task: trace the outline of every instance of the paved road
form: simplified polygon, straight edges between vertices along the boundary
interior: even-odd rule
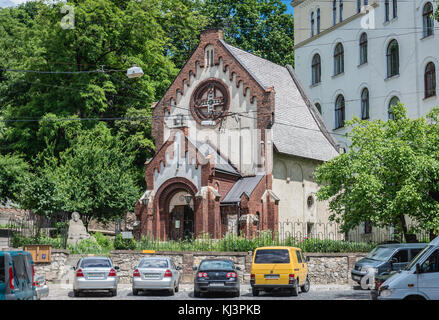
[[[225,295],[205,295],[201,298],[195,298],[193,295],[193,286],[189,284],[184,284],[180,285],[180,291],[171,297],[167,292],[151,292],[141,293],[137,296],[132,295],[131,285],[127,284],[119,284],[118,289],[118,295],[112,298],[107,292],[94,292],[78,297],[73,297],[72,285],[53,284],[49,286],[49,296],[42,300],[197,300],[204,299],[208,300],[223,299],[234,301],[235,300],[252,300],[257,301],[258,299],[267,300],[364,300],[371,300],[369,291],[363,290],[346,285],[313,285],[308,293],[300,293],[296,298],[280,292],[269,294],[262,292],[259,297],[253,297],[251,293],[251,289],[250,285],[241,285],[241,297],[235,298]]]

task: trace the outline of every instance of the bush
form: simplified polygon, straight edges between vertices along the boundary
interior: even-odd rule
[[[17,248],[22,247],[26,245],[34,245],[38,244],[45,245],[50,245],[55,249],[63,249],[63,238],[58,236],[59,237],[53,238],[44,236],[36,237],[26,237],[16,233],[15,232],[12,236],[11,240],[11,244],[13,248]]]
[[[122,235],[120,234],[119,234],[115,237],[114,242],[114,249],[117,250],[135,250],[137,246],[137,244],[135,240],[133,238],[129,239],[123,239]]]
[[[93,235],[96,240],[96,241],[104,250],[109,251],[114,250],[114,248],[113,241],[108,237],[107,237],[100,232],[97,232]]]
[[[68,245],[68,250],[69,250],[71,254],[96,254],[109,255],[109,250],[105,250],[107,249],[102,247],[93,239],[89,238],[90,239],[85,239],[74,245]]]

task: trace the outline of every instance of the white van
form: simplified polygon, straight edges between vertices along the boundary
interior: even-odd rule
[[[405,268],[389,278],[379,287],[378,300],[400,300],[404,299],[411,300],[439,300],[439,237],[437,237],[414,258]]]

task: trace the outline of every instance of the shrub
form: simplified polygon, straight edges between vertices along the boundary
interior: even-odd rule
[[[123,239],[122,235],[120,234],[119,234],[115,237],[114,242],[114,249],[119,250],[135,250],[137,246],[137,244],[135,240],[133,238],[129,239]]]
[[[108,255],[109,251],[102,247],[93,239],[89,238],[90,239],[85,239],[79,242],[74,245],[68,245],[68,250],[69,250],[71,254],[97,254]]]

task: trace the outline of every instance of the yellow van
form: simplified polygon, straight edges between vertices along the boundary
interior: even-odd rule
[[[251,270],[251,278],[250,282],[252,289],[253,296],[258,296],[260,291],[270,292],[274,289],[288,289],[293,296],[297,296],[300,288],[302,292],[308,292],[310,287],[310,283],[308,275],[308,268],[307,263],[308,259],[305,259],[300,248],[292,247],[281,246],[277,247],[265,247],[257,248],[253,255]]]

